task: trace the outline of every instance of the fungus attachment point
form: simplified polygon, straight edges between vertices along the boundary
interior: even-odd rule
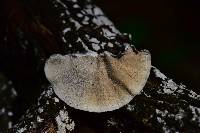
[[[57,96],[67,104],[72,107],[82,110],[92,112],[102,112],[111,111],[119,108],[125,105],[131,101],[135,95],[139,94],[143,88],[148,78],[150,73],[151,63],[151,58],[149,53],[144,51],[142,52],[134,53],[132,50],[128,49],[122,57],[118,58],[113,57],[107,53],[100,55],[93,56],[91,55],[71,55],[71,54],[63,56],[61,55],[53,55],[47,60],[44,68],[47,79],[50,81]]]

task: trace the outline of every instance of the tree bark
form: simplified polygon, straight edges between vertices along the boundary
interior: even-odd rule
[[[1,22],[0,49],[0,70],[4,78],[10,80],[18,95],[13,96],[15,98],[1,107],[5,109],[9,107],[13,114],[11,118],[9,116],[7,121],[4,121],[2,132],[5,131],[7,123],[11,122],[15,125],[7,131],[20,133],[25,132],[46,132],[50,133],[59,132],[121,132],[125,133],[134,132],[200,132],[200,95],[183,85],[174,82],[163,74],[156,68],[152,66],[151,72],[148,80],[142,92],[138,95],[127,105],[115,111],[102,113],[96,113],[86,112],[74,109],[68,106],[55,95],[51,86],[44,76],[44,64],[50,55],[58,53],[62,54],[94,52],[100,53],[107,51],[114,55],[119,56],[123,53],[127,44],[132,46],[133,50],[137,52],[131,42],[131,37],[127,34],[123,34],[118,31],[113,24],[96,5],[89,0],[31,0],[27,1],[23,0],[8,0],[2,2],[2,17],[5,19]],[[7,91],[14,93],[10,87],[6,87]],[[5,116],[5,111],[0,113],[0,117]],[[8,80],[1,80],[3,85]],[[4,91],[0,91],[0,95],[2,95]],[[11,95],[7,95],[8,100]]]

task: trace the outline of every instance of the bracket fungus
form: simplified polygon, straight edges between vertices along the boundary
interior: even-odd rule
[[[119,108],[125,105],[131,101],[135,95],[139,94],[142,89],[146,83],[150,73],[151,63],[151,57],[149,52],[143,51],[136,53],[129,48],[125,51],[124,55],[119,58],[112,57],[110,54],[105,52],[102,54],[91,55],[87,54],[83,55],[78,54],[58,55],[60,54],[53,55],[47,60],[45,66],[44,70],[47,78],[52,85],[56,95],[68,105],[77,109],[92,112],[102,112],[111,111]]]

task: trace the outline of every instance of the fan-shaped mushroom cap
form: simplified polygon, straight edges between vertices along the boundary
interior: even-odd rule
[[[93,55],[70,55],[72,54],[61,56],[63,55],[52,55],[47,61],[45,65],[45,73],[48,80],[50,81],[57,96],[67,104],[72,107],[82,110],[92,112],[102,112],[111,111],[119,108],[125,105],[131,101],[135,95],[139,94],[139,93],[143,88],[148,78],[150,72],[151,64],[151,58],[149,52],[141,52],[135,53],[129,49],[125,53],[121,58],[115,58],[108,54],[92,56]]]

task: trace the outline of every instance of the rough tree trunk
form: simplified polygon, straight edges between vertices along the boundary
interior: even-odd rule
[[[106,51],[110,52],[115,55],[119,55],[124,51],[126,43],[130,45],[135,49],[131,43],[131,39],[129,35],[120,33],[114,26],[112,22],[104,15],[102,11],[89,0],[6,0],[1,2],[3,22],[1,22],[0,47],[0,79],[0,123],[2,127],[0,132],[5,132],[6,128],[11,128],[8,132],[20,133],[25,132],[45,132],[49,133],[60,132],[93,132],[107,132],[120,132],[124,133],[135,132],[200,132],[200,95],[181,84],[177,84],[165,76],[157,68],[152,67],[150,76],[141,94],[136,96],[129,104],[115,111],[102,113],[90,113],[74,109],[68,106],[55,95],[49,83],[46,79],[43,71],[45,60],[52,54],[58,53],[62,54],[77,53],[85,53],[91,51],[99,53]]]

